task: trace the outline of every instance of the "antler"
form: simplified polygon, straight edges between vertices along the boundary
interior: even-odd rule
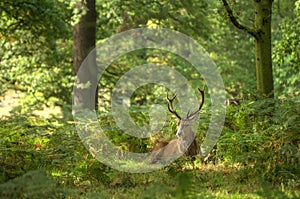
[[[169,111],[175,115],[180,121],[181,119],[181,118],[178,114],[173,107],[173,103],[172,105],[174,99],[176,98],[176,94],[172,97],[174,98],[169,98],[168,93],[167,91],[167,93],[168,107]]]
[[[198,114],[202,107],[204,103],[204,91],[200,90],[200,88],[198,88],[199,93],[200,91],[201,97],[201,102],[198,109],[194,112],[193,111],[190,115],[189,113],[187,117],[190,118],[191,118],[197,114]]]
[[[168,108],[170,112],[174,114],[177,118],[181,120],[181,118],[174,108],[173,107],[173,101],[175,100],[176,96],[176,94],[171,98],[170,99],[167,92],[168,106]],[[199,93],[200,91],[201,97],[201,102],[198,109],[195,111],[191,113],[188,113],[187,118],[191,118],[195,116],[195,115],[199,113],[200,109],[201,110],[204,103],[204,91],[200,90],[200,88],[198,88]]]

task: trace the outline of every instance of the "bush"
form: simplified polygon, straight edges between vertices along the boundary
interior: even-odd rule
[[[226,120],[225,128],[217,146],[217,160],[224,161],[233,164],[238,164],[246,176],[260,176],[265,180],[278,184],[282,183],[296,186],[300,186],[299,157],[299,149],[300,113],[299,103],[287,101],[277,101],[275,111],[273,111],[271,100],[261,100],[259,101],[251,101],[243,102],[240,107],[229,107]]]

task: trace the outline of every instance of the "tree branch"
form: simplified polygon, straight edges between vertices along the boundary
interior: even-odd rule
[[[246,32],[256,38],[258,38],[258,36],[257,32],[253,29],[240,23],[235,16],[234,17],[233,11],[230,7],[227,1],[228,0],[222,0],[222,1],[227,13],[230,20],[235,27]]]

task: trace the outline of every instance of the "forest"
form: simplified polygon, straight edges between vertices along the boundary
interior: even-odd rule
[[[6,199],[77,198],[111,198],[115,199],[140,198],[180,198],[300,198],[300,0],[294,0],[209,0],[58,0],[0,0],[0,198]]]

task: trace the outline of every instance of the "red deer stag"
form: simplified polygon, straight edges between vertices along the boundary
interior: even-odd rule
[[[195,134],[192,129],[192,123],[200,111],[204,103],[204,92],[198,88],[201,95],[201,102],[197,110],[191,113],[188,113],[185,118],[180,117],[176,111],[173,106],[174,99],[175,101],[176,95],[170,99],[167,93],[168,106],[168,110],[178,118],[177,129],[176,135],[178,137],[168,142],[162,142],[157,144],[152,150],[151,163],[156,163],[174,157],[175,154],[180,154],[184,153],[188,156],[193,156],[199,154],[200,156],[200,148],[195,138]]]

